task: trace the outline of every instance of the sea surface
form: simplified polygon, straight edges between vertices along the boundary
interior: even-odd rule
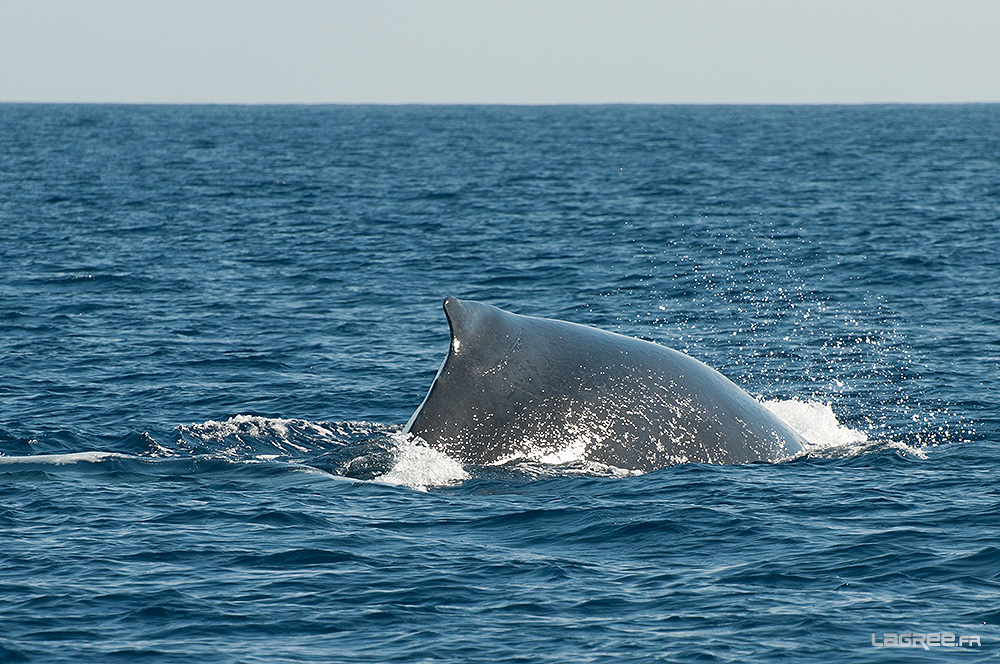
[[[1000,658],[1000,105],[747,107],[570,106],[566,107],[0,105],[0,662],[57,662],[517,662],[817,662],[984,661]],[[447,353],[449,336],[441,302],[449,295],[652,340],[687,353],[726,374],[806,437],[809,452],[786,462],[740,466],[682,464],[643,474],[573,459],[555,465],[531,457],[498,466],[464,465],[401,434]]]

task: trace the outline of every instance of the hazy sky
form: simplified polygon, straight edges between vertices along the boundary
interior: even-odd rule
[[[641,0],[367,0],[363,1],[275,0],[0,0],[0,101],[280,103],[284,102],[581,103],[624,102],[673,103],[763,103],[1000,101],[1000,0],[701,0],[697,1]]]

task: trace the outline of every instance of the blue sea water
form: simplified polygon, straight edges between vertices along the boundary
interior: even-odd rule
[[[793,662],[984,661],[1000,654],[1000,106],[708,107],[304,107],[0,105],[0,662]],[[805,435],[810,452],[788,462],[744,466],[679,465],[642,475],[572,460],[527,459],[497,467],[464,465],[399,434],[448,352],[445,295],[484,301],[514,312],[574,321],[663,343],[717,367]],[[896,633],[966,636],[961,646],[885,647]]]

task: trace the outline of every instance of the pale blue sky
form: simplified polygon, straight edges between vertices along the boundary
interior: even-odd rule
[[[0,101],[228,103],[341,102],[404,103],[815,103],[1000,101],[1000,0],[707,0],[684,2],[664,0],[514,0],[336,1],[280,0],[1,0],[0,5]]]

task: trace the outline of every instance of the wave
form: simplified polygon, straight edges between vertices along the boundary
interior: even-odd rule
[[[210,420],[199,424],[183,425],[177,428],[178,437],[176,441],[174,451],[184,450],[195,453],[210,453],[239,458],[250,455],[263,460],[305,454],[321,449],[327,444],[336,445],[350,441],[354,432],[371,433],[372,426],[365,423],[346,422],[334,424],[309,422],[305,420],[276,418],[240,414],[223,421]]]
[[[16,456],[0,456],[0,473],[25,472],[52,472],[55,468],[99,466],[109,471],[148,475],[196,474],[207,470],[226,471],[262,464],[271,468],[258,471],[266,474],[285,470],[323,473],[331,477],[407,487],[421,491],[454,486],[475,478],[518,478],[526,480],[565,476],[625,477],[642,474],[586,460],[586,440],[569,441],[561,450],[541,449],[485,467],[466,464],[426,445],[422,440],[401,432],[402,426],[360,421],[330,422],[240,414],[224,419],[177,426],[168,440],[157,440],[147,433],[126,435],[122,450],[33,454],[13,445]],[[839,420],[831,403],[795,398],[762,400],[764,406],[802,436],[808,442],[804,453],[795,458],[845,458],[891,449],[908,457],[927,459],[927,440],[919,434],[908,440],[872,436]]]

